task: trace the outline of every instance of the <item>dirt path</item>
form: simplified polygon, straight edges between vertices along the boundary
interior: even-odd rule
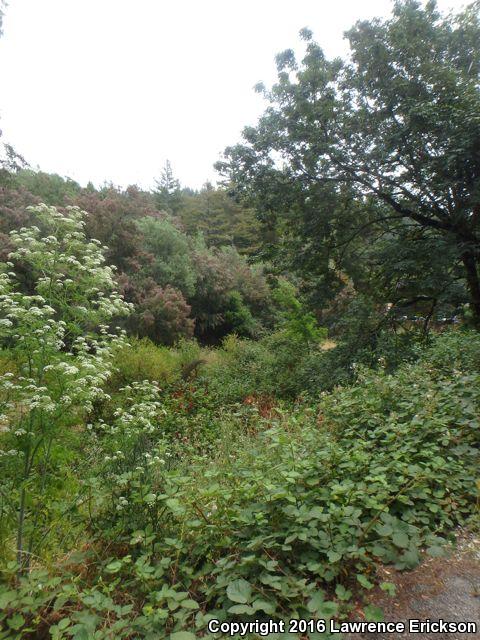
[[[426,560],[414,570],[409,572],[399,572],[390,568],[382,569],[383,579],[396,584],[396,595],[390,599],[380,590],[372,594],[371,602],[383,608],[385,613],[385,621],[406,621],[413,618],[421,620],[469,621],[476,622],[479,631],[476,635],[439,633],[425,634],[411,634],[407,632],[400,634],[358,634],[347,636],[348,640],[372,639],[379,640],[391,640],[398,638],[413,640],[480,640],[480,535],[459,537],[457,549],[449,552],[446,557]]]

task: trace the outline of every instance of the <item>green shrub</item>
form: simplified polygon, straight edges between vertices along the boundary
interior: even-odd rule
[[[168,347],[155,344],[149,338],[129,338],[129,344],[116,353],[115,364],[117,370],[111,381],[111,388],[118,388],[124,385],[145,380],[158,382],[162,386],[170,386],[180,381],[186,370],[192,363],[198,365],[195,369],[202,365],[217,359],[214,351],[199,345],[195,340],[182,339],[173,347]]]
[[[283,328],[256,341],[241,339],[234,335],[228,336],[223,343],[217,359],[205,371],[205,378],[211,391],[223,402],[239,402],[252,395],[273,397],[279,399],[294,399],[309,386],[309,381],[303,370],[306,361],[312,358],[312,354],[323,354],[317,344],[312,344],[300,335],[293,336],[289,329]]]
[[[469,331],[460,329],[446,332],[433,341],[431,346],[422,358],[432,373],[436,372],[441,375],[458,370],[464,370],[480,372],[480,334],[476,331],[471,330]]]
[[[236,404],[221,408],[203,385],[184,384],[173,394],[162,397],[156,383],[134,383],[123,389],[120,405],[109,423],[93,424],[81,471],[92,497],[83,518],[94,538],[81,554],[72,557],[58,575],[36,574],[0,591],[2,638],[20,637],[44,619],[54,638],[96,637],[100,640],[110,638],[199,637],[210,618],[246,620],[295,617],[346,618],[363,590],[369,591],[377,581],[376,563],[392,564],[401,569],[415,567],[424,552],[439,557],[455,526],[466,524],[478,508],[478,472],[480,437],[480,338],[477,333],[459,332],[438,336],[417,363],[405,363],[392,373],[356,366],[356,384],[323,394],[318,405],[299,404],[283,410],[278,406],[264,419],[253,406]],[[232,395],[246,392],[249,374],[263,384],[262,371],[253,372],[254,357],[273,368],[283,358],[264,343],[253,343],[230,336],[224,343],[220,362],[207,364],[206,370],[227,373],[240,363],[249,367],[242,377],[223,378]],[[186,343],[178,348],[186,359],[198,354],[196,344]],[[377,616],[380,612],[366,608],[366,616]],[[77,562],[88,568],[78,575]],[[44,586],[40,592],[35,587],[40,578]]]
[[[170,348],[157,345],[147,338],[139,339],[130,337],[128,345],[117,351],[115,359],[116,371],[111,382],[113,387],[119,387],[136,381],[147,380],[162,383],[169,383],[177,379],[180,375],[180,370],[178,360],[174,351]]]
[[[273,292],[272,296],[278,308],[277,312],[280,327],[283,331],[286,337],[296,343],[317,344],[327,338],[327,329],[319,327],[314,315],[306,310],[298,298],[295,286],[290,282],[282,278],[278,280],[277,287]]]
[[[218,401],[227,403],[243,401],[246,397],[256,394],[270,394],[273,388],[273,381],[267,377],[272,368],[275,361],[274,354],[269,353],[262,341],[257,342],[239,338],[234,335],[229,335],[223,342],[219,359],[205,369],[204,378],[211,393],[218,398]]]
[[[157,389],[144,383],[125,390],[131,398],[98,440],[106,476],[90,470],[97,481],[92,514],[98,540],[80,557],[88,567],[88,580],[71,580],[75,562],[57,579],[44,575],[45,588],[38,596],[31,581],[22,581],[18,589],[9,589],[0,595],[4,610],[0,617],[7,633],[31,628],[40,612],[47,620],[52,606],[66,622],[50,627],[54,638],[70,638],[82,633],[106,640],[115,628],[115,638],[181,637],[191,639],[204,632],[208,618],[251,620],[268,616],[279,620],[294,617],[344,618],[350,613],[352,596],[374,587],[376,562],[409,569],[418,563],[424,550],[432,556],[440,556],[453,528],[468,521],[478,502],[480,378],[475,359],[466,353],[479,348],[480,338],[474,334],[439,337],[419,363],[403,365],[395,374],[358,368],[358,384],[322,396],[319,406],[297,406],[296,410],[280,411],[266,420],[255,415],[256,434],[245,435],[249,408],[236,406],[224,418],[230,428],[218,432],[219,456],[192,456],[172,464],[175,444],[161,437],[169,411],[157,398]],[[241,358],[250,345],[230,337],[224,345],[225,357]],[[440,358],[444,369],[432,369],[431,362]],[[367,615],[378,615],[377,611],[366,609]]]

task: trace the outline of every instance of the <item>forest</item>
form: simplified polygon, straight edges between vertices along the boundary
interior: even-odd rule
[[[459,529],[479,532],[480,285],[480,2],[446,16],[433,1],[397,0],[388,18],[356,22],[346,34],[351,55],[329,60],[309,29],[302,29],[303,55],[287,50],[276,56],[277,80],[273,86],[256,85],[266,104],[262,117],[216,160],[219,182],[195,190],[181,185],[168,161],[152,188],[82,185],[69,178],[35,169],[5,142],[0,169],[0,639],[133,640],[217,638],[208,621],[383,620],[382,610],[367,598],[374,588],[395,597],[395,585],[381,576],[381,565],[408,572],[428,557],[441,558],[452,545]],[[273,638],[340,638],[319,626],[309,632],[269,634]]]

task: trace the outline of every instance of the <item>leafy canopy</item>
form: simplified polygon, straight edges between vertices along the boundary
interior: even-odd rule
[[[320,260],[327,280],[331,260],[339,258],[338,251],[369,227],[401,239],[409,228],[428,243],[435,239],[441,252],[446,242],[449,265],[461,264],[475,321],[480,324],[480,286],[477,269],[480,245],[480,82],[480,39],[479,2],[475,2],[456,16],[441,16],[432,1],[423,6],[415,0],[396,1],[391,19],[359,22],[346,34],[352,51],[349,60],[328,60],[307,29],[301,33],[307,43],[305,57],[299,63],[290,49],[277,56],[278,82],[269,90],[259,86],[269,104],[257,126],[244,129],[244,143],[227,149],[224,161],[217,165],[235,184],[238,191],[257,207],[265,222],[272,225],[280,218],[280,230],[296,225],[300,240],[292,249],[301,253],[303,267]]]

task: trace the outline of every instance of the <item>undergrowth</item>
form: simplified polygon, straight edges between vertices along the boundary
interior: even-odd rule
[[[478,509],[479,385],[480,339],[476,333],[453,332],[438,337],[417,363],[403,365],[394,373],[357,367],[355,384],[323,394],[316,401],[274,406],[253,395],[245,402],[221,406],[209,396],[208,379],[186,382],[167,396],[155,382],[131,382],[112,399],[116,406],[104,420],[91,423],[85,443],[84,461],[78,470],[84,498],[76,513],[88,535],[58,563],[37,562],[29,576],[16,583],[14,561],[8,565],[0,595],[1,638],[51,637],[58,639],[167,638],[185,640],[209,636],[205,629],[209,618],[230,619],[346,618],[360,597],[375,586],[378,562],[409,570],[426,554],[441,556],[456,526],[466,524]],[[382,612],[368,605],[363,612],[368,619],[379,619]],[[382,582],[382,589],[392,592],[394,585]]]

